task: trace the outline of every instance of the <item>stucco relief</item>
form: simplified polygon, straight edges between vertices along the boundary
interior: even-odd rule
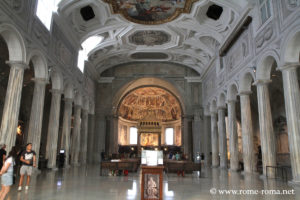
[[[271,39],[274,35],[274,29],[273,31],[274,27],[273,29],[274,24],[272,23],[270,23],[263,31],[261,31],[260,35],[259,33],[255,40],[256,48],[257,52],[261,50],[267,43],[271,41]]]
[[[143,45],[148,46],[161,45],[169,42],[171,38],[171,36],[167,33],[163,31],[156,31],[150,30],[147,30],[143,31],[137,31],[131,35],[129,37],[129,42],[136,45]]]

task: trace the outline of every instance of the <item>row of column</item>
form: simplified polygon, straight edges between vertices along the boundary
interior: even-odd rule
[[[78,164],[80,159],[81,163],[85,164],[87,160],[88,125],[88,109],[82,109],[80,105],[75,105],[75,110],[74,114],[75,118],[72,140],[72,145],[70,142],[72,107],[73,99],[65,98],[64,112],[63,117],[62,140],[62,148],[65,149],[65,165],[67,166],[70,160],[69,155],[71,152],[72,164]],[[6,143],[8,151],[14,146],[16,138],[16,131],[19,113],[21,98],[24,70],[29,67],[25,64],[20,62],[9,62],[10,68],[9,78],[2,119],[0,131],[0,137],[1,143]],[[46,79],[38,78],[34,78],[35,83],[30,117],[27,141],[32,143],[37,155],[39,155],[44,104],[45,98],[45,87],[48,82]],[[48,168],[56,168],[56,160],[58,141],[59,121],[62,91],[53,89],[51,91],[52,95],[48,130],[46,152],[46,157],[48,160]],[[38,162],[39,156],[37,156],[37,164]],[[81,116],[81,111],[82,113],[82,119]]]
[[[296,68],[300,65],[298,64],[290,64],[280,68],[282,72],[287,121],[291,161],[293,176],[293,182],[300,183],[300,94]],[[258,80],[254,83],[257,87],[257,93],[261,142],[263,167],[263,174],[266,175],[266,166],[276,166],[276,140],[273,127],[271,108],[268,86],[269,81],[263,80]],[[255,166],[256,162],[254,154],[254,137],[253,133],[250,97],[251,91],[239,91],[240,100],[241,114],[242,138],[243,149],[244,171],[247,173],[251,173],[256,170]],[[225,123],[225,107],[218,107],[218,109],[211,107],[210,111],[211,123],[212,167],[218,167],[227,168],[227,155]],[[236,121],[236,102],[233,98],[227,101],[228,115],[228,125],[230,152],[230,170],[237,170],[239,166],[238,153],[238,139]],[[269,177],[275,177],[275,172],[271,168],[268,172]],[[219,162],[219,156],[220,154],[220,165]],[[218,115],[218,123],[217,120],[217,113]]]

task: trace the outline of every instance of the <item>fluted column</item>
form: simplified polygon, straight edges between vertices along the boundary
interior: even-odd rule
[[[215,112],[211,112],[211,134],[212,152],[212,167],[218,167],[219,165],[219,159],[218,138],[217,121],[217,113]]]
[[[87,144],[88,128],[88,110],[82,109],[82,116],[81,131],[81,135],[80,148],[81,154],[81,159],[80,159],[82,164],[86,164],[87,158]]]
[[[300,62],[295,64],[287,64],[280,69],[282,72],[285,103],[285,107],[287,119],[290,155],[292,168],[293,178],[293,182],[299,185],[300,183],[300,100],[299,85],[297,75],[297,69],[300,65]]]
[[[204,162],[206,166],[211,166],[211,154],[210,156],[211,148],[211,125],[210,116],[206,115],[204,117],[204,147],[205,151],[204,152],[205,157]]]
[[[77,165],[79,164],[78,159],[79,159],[80,145],[80,138],[81,120],[81,106],[79,105],[75,105],[74,114],[74,118],[75,118],[74,122],[74,126],[72,136],[71,153],[71,162],[73,165]]]
[[[95,136],[94,138],[95,130],[94,132],[95,128],[95,115],[93,114],[89,114],[88,125],[88,147],[87,152],[88,150],[87,155],[88,155],[87,162],[89,163],[93,163],[93,156],[95,152],[94,150],[94,146]]]
[[[263,170],[263,174],[266,175],[266,166],[276,166],[276,139],[274,134],[271,109],[269,94],[268,84],[271,80],[257,80],[256,83],[257,88],[258,104],[259,118],[260,134],[262,153]],[[268,169],[268,177],[274,178],[275,174],[275,170],[273,169]]]
[[[8,152],[9,152],[12,146],[14,146],[16,138],[17,125],[18,121],[20,105],[22,88],[23,81],[24,69],[27,68],[27,65],[21,62],[7,62],[8,65],[10,65],[10,71],[7,89],[6,93],[5,100],[2,117],[0,132],[0,142],[6,144],[6,148]]]
[[[252,122],[252,118],[250,100],[249,94],[250,96],[251,92],[240,92],[241,109],[242,129],[243,152],[244,167],[244,171],[247,173],[251,173],[255,171],[255,167],[256,163],[255,164],[254,149],[254,141]]]
[[[58,139],[59,121],[60,113],[61,97],[62,91],[60,90],[52,89],[51,91],[52,95],[50,111],[49,122],[48,127],[47,142],[46,153],[46,157],[48,160],[47,167],[50,168],[55,169],[56,167],[56,159],[57,153]]]
[[[70,139],[71,125],[72,107],[73,99],[69,98],[64,98],[64,112],[63,119],[62,138],[62,149],[66,150],[65,151],[65,160],[64,167],[69,167],[70,149]]]
[[[227,141],[226,132],[225,115],[225,107],[218,107],[218,124],[219,142],[220,162],[220,167],[223,168],[227,168]]]
[[[229,136],[230,154],[230,169],[234,171],[237,171],[239,167],[238,148],[238,136],[237,132],[236,115],[236,101],[234,100],[228,100],[227,104],[228,106],[228,128]]]
[[[36,81],[35,82],[33,96],[31,109],[29,125],[27,141],[28,142],[32,143],[32,148],[36,153],[36,163],[38,163],[38,158],[40,147],[41,134],[42,124],[44,106],[45,92],[45,86],[48,80],[40,78],[36,78],[32,80]]]

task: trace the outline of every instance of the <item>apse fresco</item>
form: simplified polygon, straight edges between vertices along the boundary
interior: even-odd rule
[[[138,23],[145,24],[159,24],[164,23],[170,21],[174,19],[181,13],[185,13],[189,12],[192,4],[195,0],[104,0],[109,3],[110,3],[113,9],[114,13],[121,13],[126,18],[131,21]]]
[[[143,88],[140,88],[133,91],[126,96],[121,103],[119,110],[119,115],[125,119],[137,121],[145,119],[151,117],[152,119],[162,121],[172,121],[180,119],[181,115],[181,108],[179,103],[177,99],[169,92],[163,89],[155,87],[147,87]]]

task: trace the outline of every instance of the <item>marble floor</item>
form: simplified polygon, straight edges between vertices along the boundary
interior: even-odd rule
[[[99,167],[94,165],[83,167],[77,167],[55,171],[44,171],[33,176],[31,185],[28,191],[24,190],[20,192],[17,191],[17,185],[13,186],[7,198],[10,200],[127,200],[140,199],[140,173],[129,173],[129,176],[99,176]],[[286,200],[291,199],[295,200],[300,199],[300,188],[295,188],[291,187],[285,182],[277,180],[268,180],[260,179],[257,175],[253,176],[243,175],[241,173],[231,172],[227,170],[215,169],[204,169],[200,179],[196,173],[192,174],[188,174],[184,177],[179,177],[175,174],[164,175],[164,181],[163,190],[164,200],[194,200],[211,199],[215,200],[226,199],[236,199],[240,200],[247,199],[255,199],[259,200],[264,199],[276,200],[282,199]],[[225,191],[234,190],[240,194],[220,194]],[[277,194],[284,191],[295,194]]]

